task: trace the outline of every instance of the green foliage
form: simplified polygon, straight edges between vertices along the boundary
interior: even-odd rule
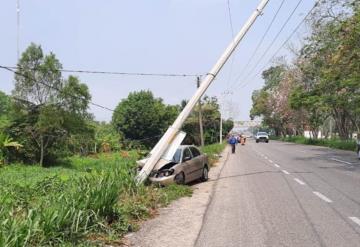
[[[15,77],[15,88],[12,94],[17,98],[22,100],[16,100],[12,114],[11,123],[7,131],[13,137],[22,141],[24,145],[24,149],[16,156],[26,163],[32,163],[39,162],[40,165],[45,165],[53,162],[58,159],[69,155],[70,149],[75,150],[74,145],[76,145],[80,151],[84,150],[84,140],[94,139],[94,132],[87,122],[91,117],[87,112],[88,105],[91,99],[87,86],[79,81],[77,77],[71,76],[63,80],[60,69],[63,67],[52,52],[45,56],[40,46],[31,44],[25,51],[18,63],[18,68]]]
[[[202,119],[204,135],[204,141],[206,145],[212,144],[218,142],[219,142],[220,118],[220,111],[218,101],[216,97],[211,97],[205,96],[202,102]],[[184,143],[190,144],[201,145],[200,137],[199,120],[199,107],[196,107],[192,112],[184,124],[182,129],[187,133]],[[233,127],[234,123],[231,119],[223,120],[223,136],[226,136]],[[184,99],[180,107],[185,106],[186,101]]]
[[[124,233],[136,229],[138,220],[146,219],[161,205],[166,205],[179,197],[191,195],[191,189],[186,186],[173,185],[163,189],[151,186],[138,185],[135,183],[133,170],[137,156],[136,152],[130,152],[128,158],[123,158],[118,154],[103,154],[96,158],[73,157],[69,166],[61,167],[43,168],[39,166],[33,166],[13,165],[0,168],[0,230],[0,246],[76,246],[81,244],[90,245],[101,245],[111,242],[111,238],[120,238]]]
[[[206,153],[208,156],[209,162],[211,166],[218,161],[219,158],[221,153],[224,149],[227,144],[226,142],[222,142],[224,143],[219,143],[203,146],[205,147],[201,148],[202,152]]]
[[[347,141],[348,140],[334,139],[312,139],[306,138],[302,136],[292,136],[290,137],[278,138],[278,140],[289,142],[292,142],[300,144],[310,145],[323,146],[338,149],[344,150],[355,151],[356,149],[356,142],[351,140]]]
[[[129,94],[127,98],[121,101],[116,108],[112,118],[112,123],[115,128],[123,137],[125,142],[135,140],[142,140],[141,143],[146,147],[152,147],[156,142],[158,138],[154,138],[165,132],[175,119],[178,112],[176,107],[165,105],[160,98],[155,98],[150,91],[141,91],[139,92],[134,92]]]
[[[15,141],[10,137],[0,132],[0,165],[4,164],[7,158],[8,160],[9,156],[9,149],[12,148],[16,149],[17,150],[22,147],[24,146]]]
[[[120,141],[122,137],[119,133],[114,127],[113,125],[105,122],[94,122],[95,130],[95,143],[96,147],[94,151],[95,153],[100,151],[107,151],[103,149],[106,147],[109,147],[111,151],[118,151],[121,149],[121,145]]]
[[[334,120],[335,126],[334,132],[338,134],[341,139],[351,139],[352,133],[360,131],[360,35],[360,11],[358,1],[337,1],[329,0],[321,2],[312,16],[312,33],[305,41],[294,64],[288,66],[280,65],[270,68],[263,72],[263,77],[266,85],[260,90],[253,93],[253,107],[251,111],[251,117],[262,117],[264,124],[273,129],[277,135],[300,135],[305,130],[311,131],[315,139],[319,130],[330,128],[323,126]]]
[[[9,97],[4,93],[0,91],[0,131],[3,131],[9,124],[9,117],[11,109],[11,102],[10,97]]]

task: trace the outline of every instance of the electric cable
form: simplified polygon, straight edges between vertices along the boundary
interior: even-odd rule
[[[263,59],[269,51],[270,49],[274,44],[286,26],[287,25],[302,2],[304,0],[299,0],[297,4],[290,14],[287,18],[286,20],[271,42],[264,52],[259,58],[255,64],[247,74],[243,80],[244,81],[251,75],[258,66]],[[232,87],[237,87],[242,83],[235,82],[234,86]],[[240,79],[239,77],[238,80]]]
[[[102,74],[113,75],[132,76],[143,76],[162,77],[194,77],[201,76],[201,74],[187,74],[167,73],[148,73],[128,72],[118,72],[104,71],[84,70],[61,69],[60,69],[59,70],[59,71],[67,73],[76,73],[95,74]],[[8,68],[15,69],[19,69],[19,67],[15,66],[2,66]],[[34,67],[32,70],[36,70]]]
[[[11,68],[6,66],[1,66],[0,64],[0,68],[3,69],[7,70],[15,74],[23,77],[30,80],[35,81],[36,81],[34,78],[32,78],[15,70]],[[114,112],[115,110],[109,108],[93,102],[91,101],[89,101],[89,105],[90,104],[108,111]],[[51,89],[55,90],[59,92],[62,92],[62,90],[53,86],[48,84],[41,81],[37,81],[37,82]],[[84,98],[79,96],[68,94],[71,97],[76,98],[82,100],[87,100]]]
[[[249,84],[250,81],[257,76],[263,72],[263,71],[266,67],[276,56],[285,45],[289,42],[292,37],[298,30],[301,26],[306,20],[310,15],[312,12],[318,5],[321,0],[318,0],[309,11],[307,14],[295,28],[288,37],[282,44],[275,52],[267,62],[264,66],[262,66],[258,73],[254,74],[248,82],[243,83],[242,88]],[[240,86],[241,86],[241,84],[237,85]]]
[[[253,52],[250,57],[250,58],[247,63],[240,72],[239,75],[235,81],[236,82],[241,76],[245,71],[248,66],[250,65],[258,51],[258,50],[263,43],[266,37],[278,15],[283,5],[286,0],[282,0],[282,1],[277,9],[277,10],[271,21],[268,26],[265,32],[261,38]],[[235,82],[230,88],[236,84]]]

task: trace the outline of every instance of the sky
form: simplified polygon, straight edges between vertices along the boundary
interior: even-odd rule
[[[24,51],[31,42],[41,45],[45,53],[53,52],[62,64],[64,69],[148,73],[205,74],[211,69],[232,39],[229,10],[226,0],[88,0],[20,0],[20,15],[19,44],[20,52]],[[246,66],[282,0],[270,0],[264,11],[242,41],[236,51],[207,91],[205,95],[218,96],[224,118],[231,117],[236,120],[248,120],[251,107],[251,96],[253,91],[262,87],[264,83],[260,75],[260,67],[272,65],[268,61],[312,7],[316,0],[303,0],[297,10],[265,57],[261,57],[299,0],[286,0],[262,45],[257,51],[250,65]],[[80,78],[81,82],[88,85],[93,102],[112,109],[132,91],[151,90],[156,97],[160,97],[168,104],[179,104],[182,99],[189,99],[196,91],[196,77],[146,77],[94,74],[80,74],[72,73]],[[15,66],[17,62],[17,35],[16,0],[2,0],[0,4],[0,65]],[[229,0],[233,29],[236,34],[256,8],[260,0]],[[14,75],[8,71],[0,69],[0,90],[10,94],[14,87]],[[112,112],[91,105],[90,110],[98,121],[111,121]],[[305,26],[288,43],[296,48],[300,46],[299,40],[307,34]],[[286,45],[278,54],[291,61],[293,54]],[[259,59],[261,63],[247,76]],[[69,73],[62,73],[66,78]]]

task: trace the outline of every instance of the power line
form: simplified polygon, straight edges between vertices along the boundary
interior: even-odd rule
[[[310,15],[315,8],[317,7],[320,2],[320,0],[318,0],[309,11],[305,17],[302,20],[295,28],[288,37],[282,44],[275,52],[272,56],[267,62],[264,66],[262,66],[260,70],[249,79],[251,79],[255,78],[257,76],[262,73],[262,72],[265,68],[276,56],[285,45],[289,42],[292,37],[298,30],[301,26],[306,20]],[[242,87],[242,88],[246,86],[252,80],[248,80],[250,81],[244,83]],[[237,86],[241,86],[240,84]]]
[[[234,38],[235,34],[234,36],[234,31],[232,18],[232,14],[231,9],[230,0],[227,0],[227,5],[229,17],[229,22],[231,30],[232,38]]]
[[[201,76],[201,74],[187,74],[167,73],[149,73],[129,72],[122,72],[104,71],[84,70],[61,69],[60,69],[59,70],[59,71],[67,73],[76,73],[95,74],[102,74],[113,75],[132,76],[143,76],[162,77],[194,77]],[[19,67],[13,66],[2,66],[8,68],[15,69],[19,69]],[[36,71],[36,68],[31,69]]]
[[[263,43],[265,39],[266,36],[270,30],[283,5],[285,1],[286,0],[282,0],[282,1],[279,6],[276,12],[268,26],[265,32],[261,38],[259,42],[253,52],[251,56],[250,57],[249,61],[247,63],[243,68],[239,74],[239,76],[235,81],[234,85],[232,85],[233,87],[236,83],[236,82],[241,76],[246,69],[251,63],[255,57],[256,53],[257,55],[258,50]]]
[[[23,77],[30,80],[35,81],[51,89],[55,90],[59,92],[62,92],[62,90],[53,86],[48,84],[41,81],[36,81],[35,79],[28,76],[19,72],[14,70],[13,68],[5,66],[1,66],[0,64],[0,68],[3,69],[7,70],[15,74]],[[89,101],[89,105],[90,104],[108,111],[114,112],[115,110],[109,108],[93,102],[91,101]],[[73,98],[76,98],[81,100],[85,100],[85,98],[78,96],[69,94],[67,94]]]
[[[228,13],[229,23],[231,31],[232,40],[234,40],[234,36],[235,36],[233,24],[231,8],[230,0],[227,0],[227,5]],[[229,88],[233,70],[233,66],[236,54],[235,53],[231,59],[231,61],[230,68],[228,76],[228,80],[227,85],[228,83],[228,88]]]
[[[264,52],[259,58],[255,64],[255,66],[253,66],[249,72],[245,77],[244,80],[246,80],[254,71],[255,70],[274,44],[284,29],[285,27],[293,16],[296,11],[302,2],[304,0],[299,0],[297,4],[288,17],[282,26],[273,39],[269,45],[265,50]],[[241,85],[241,82],[239,85],[237,82],[233,85],[236,86],[236,87]]]

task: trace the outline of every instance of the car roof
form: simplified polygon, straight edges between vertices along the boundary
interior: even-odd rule
[[[183,149],[189,147],[193,147],[198,148],[194,145],[180,145],[179,148]]]

